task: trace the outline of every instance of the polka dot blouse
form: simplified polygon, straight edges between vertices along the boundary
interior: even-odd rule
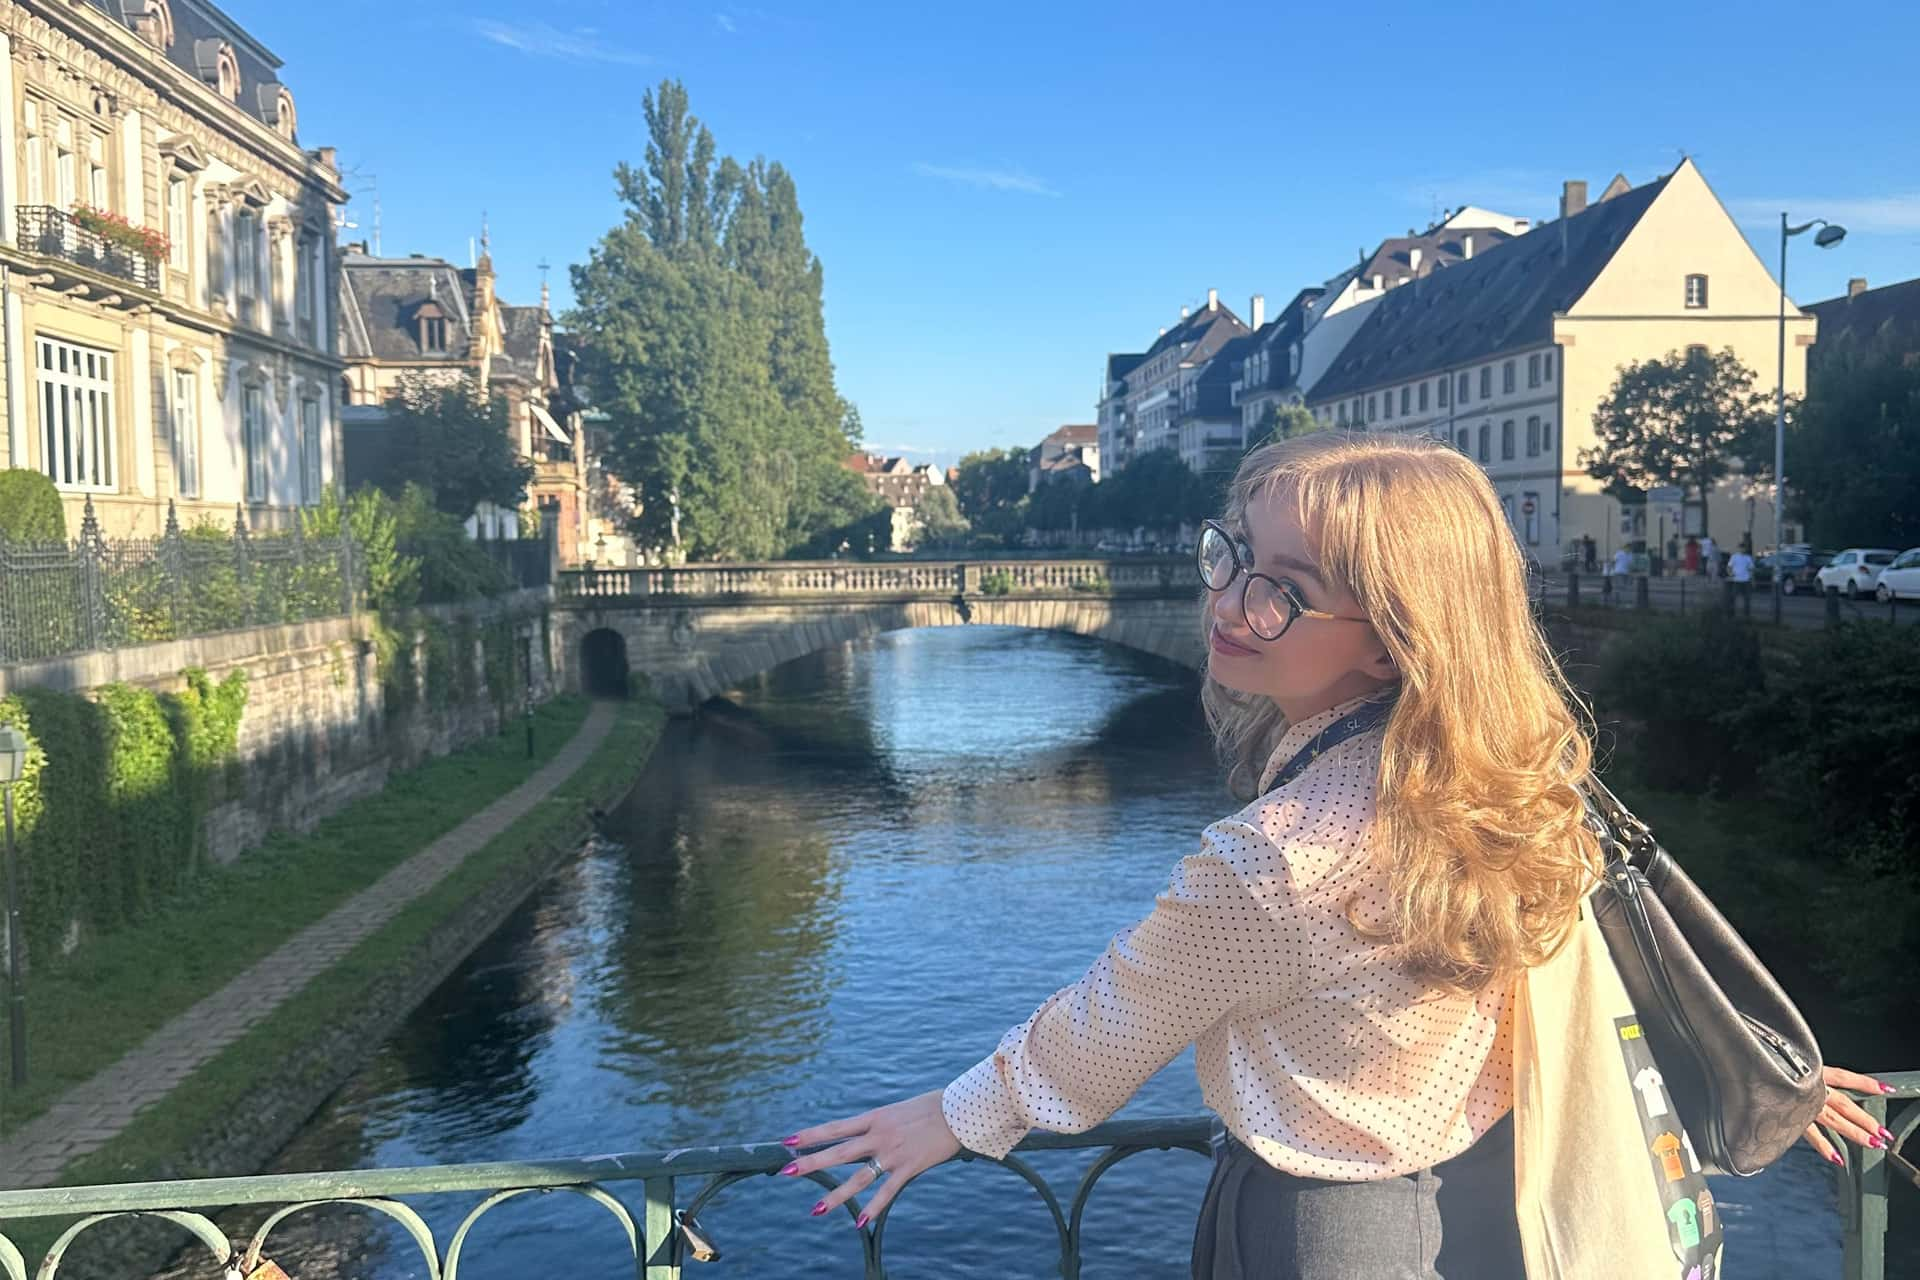
[[[1198,852],[1181,860],[1149,916],[1119,933],[1081,979],[1053,995],[992,1054],[945,1088],[942,1110],[964,1147],[998,1159],[1034,1128],[1079,1133],[1110,1117],[1149,1078],[1194,1042],[1204,1101],[1242,1142],[1277,1169],[1312,1178],[1365,1182],[1426,1168],[1464,1150],[1512,1107],[1510,1030],[1503,1016],[1512,984],[1496,984],[1476,997],[1440,995],[1399,969],[1383,946],[1364,942],[1345,920],[1344,903],[1358,889],[1362,920],[1385,919],[1387,876],[1365,854],[1374,815],[1382,730],[1377,728],[1338,743],[1290,782],[1204,830]],[[1268,765],[1261,787],[1308,741],[1358,700],[1289,727]]]

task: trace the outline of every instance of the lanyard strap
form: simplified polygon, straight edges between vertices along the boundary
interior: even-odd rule
[[[1270,793],[1295,779],[1322,754],[1339,744],[1382,723],[1391,711],[1393,702],[1369,702],[1330,724],[1300,748],[1284,767],[1276,774],[1264,793]]]

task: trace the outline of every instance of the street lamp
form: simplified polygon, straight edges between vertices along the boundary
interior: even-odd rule
[[[1820,228],[1813,241],[1817,247],[1826,248],[1838,243],[1847,235],[1844,228],[1820,218],[1795,226],[1789,225],[1788,214],[1782,211],[1781,222],[1775,448],[1773,484],[1774,547],[1774,569],[1772,575],[1772,614],[1776,624],[1781,621],[1782,599],[1781,551],[1783,523],[1784,415],[1785,321],[1787,251],[1789,238],[1803,233],[1816,226]]]
[[[24,733],[10,725],[0,725],[0,806],[4,807],[5,865],[8,950],[9,1009],[9,1033],[12,1086],[17,1089],[27,1082],[24,993],[20,957],[23,942],[17,891],[13,801],[13,787],[24,775],[29,743]]]

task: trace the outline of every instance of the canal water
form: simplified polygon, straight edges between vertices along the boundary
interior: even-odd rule
[[[1195,709],[1194,677],[1151,659],[1076,638],[992,627],[900,632],[786,665],[667,734],[607,834],[580,851],[380,1049],[279,1160],[278,1169],[396,1166],[592,1154],[762,1140],[941,1086],[978,1059],[1052,991],[1077,977],[1117,929],[1144,914],[1203,826],[1231,810]],[[1057,1246],[1040,1200],[1011,1173],[979,1163],[937,1169],[907,1189],[887,1228],[890,1275],[962,1280],[1052,1276]],[[1209,1170],[1203,1157],[1175,1150],[1130,1157],[1104,1176],[1087,1212],[1088,1277],[1184,1277],[1193,1219]],[[1839,1275],[1838,1215],[1823,1166],[1802,1148],[1760,1177],[1713,1187],[1730,1230],[1726,1274],[1742,1280]],[[858,1277],[861,1253],[848,1217],[809,1218],[815,1184],[759,1177],[729,1188],[700,1218],[723,1252],[713,1276]],[[462,1276],[581,1277],[622,1275],[620,1231],[611,1216],[573,1196],[531,1196],[493,1210],[466,1244]],[[426,1275],[400,1232],[335,1211],[287,1232],[277,1252],[302,1280],[331,1275],[389,1280]],[[1142,1089],[1121,1117],[1177,1116],[1201,1111],[1190,1050]],[[1066,1199],[1091,1156],[1050,1152],[1033,1159]],[[476,1196],[418,1200],[443,1244]]]

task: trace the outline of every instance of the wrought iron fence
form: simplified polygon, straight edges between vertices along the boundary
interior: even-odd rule
[[[593,1274],[621,1274],[629,1265],[642,1280],[680,1280],[685,1261],[722,1262],[724,1243],[698,1216],[736,1185],[777,1172],[793,1154],[772,1142],[586,1158],[0,1191],[0,1224],[49,1219],[76,1219],[61,1230],[35,1274],[39,1280],[56,1280],[67,1250],[86,1232],[117,1217],[144,1216],[171,1221],[232,1274],[251,1275],[273,1252],[272,1232],[290,1217],[325,1207],[362,1209],[398,1222],[419,1253],[423,1274],[435,1280],[458,1280],[461,1265],[477,1248],[475,1230],[484,1215],[503,1203],[534,1193],[567,1192],[597,1204],[610,1215],[606,1259],[619,1255],[624,1265],[599,1268]],[[1001,1166],[1027,1183],[1047,1209],[1059,1247],[1056,1259],[1037,1259],[1025,1274],[1079,1280],[1086,1250],[1085,1211],[1101,1177],[1118,1162],[1146,1151],[1178,1149],[1209,1155],[1216,1121],[1203,1115],[1108,1122],[1077,1136],[1034,1132],[1003,1162],[962,1152],[961,1161]],[[1883,1280],[1890,1186],[1888,1152],[1835,1142],[1847,1153],[1847,1163],[1833,1172],[1839,1187],[1845,1280]],[[1896,1094],[1859,1098],[1862,1108],[1896,1134],[1895,1151],[1920,1125],[1920,1072],[1881,1073]],[[1066,1198],[1020,1156],[1041,1150],[1100,1150]],[[467,1193],[479,1197],[442,1245],[423,1216],[399,1197]],[[229,1207],[274,1207],[247,1241],[235,1243],[204,1211]],[[885,1280],[885,1215],[859,1229],[865,1280]],[[20,1249],[0,1233],[0,1278],[25,1280],[30,1273]],[[1187,1239],[1178,1228],[1167,1232],[1169,1263],[1179,1264]],[[808,1177],[829,1190],[840,1185],[834,1174],[822,1170]],[[300,1258],[287,1256],[276,1260],[298,1275]],[[842,1206],[849,1218],[861,1211],[860,1196]],[[1890,1118],[1890,1101],[1907,1104]]]
[[[127,281],[148,290],[157,291],[161,287],[159,262],[142,251],[113,241],[84,225],[68,212],[52,206],[21,206],[18,211],[18,239],[22,248],[45,256],[75,263]]]
[[[16,543],[0,540],[0,663],[34,661],[72,653],[184,638],[243,627],[302,621],[353,611],[357,588],[354,547],[346,531],[326,539],[308,538],[299,520],[285,533],[251,533],[240,510],[230,531],[209,527],[182,530],[170,503],[164,534],[153,539],[107,540],[102,534],[89,497],[79,537],[72,542]]]

